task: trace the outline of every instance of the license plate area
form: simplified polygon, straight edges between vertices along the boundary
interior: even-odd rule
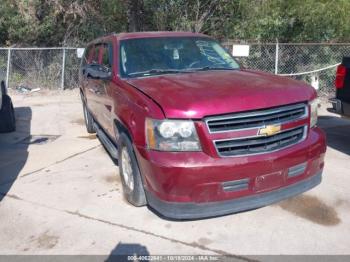
[[[255,178],[254,189],[257,192],[267,191],[273,189],[277,188],[281,186],[285,183],[285,176],[283,172],[281,171],[277,171],[279,172],[276,172],[264,175],[259,176]]]

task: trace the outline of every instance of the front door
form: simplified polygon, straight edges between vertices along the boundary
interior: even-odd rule
[[[113,136],[112,131],[113,133],[113,129],[112,110],[113,102],[111,98],[111,89],[113,85],[111,79],[112,78],[112,63],[113,59],[112,54],[112,44],[105,43],[101,45],[99,53],[99,61],[100,69],[105,73],[110,73],[111,77],[110,79],[102,79],[98,81],[95,85],[96,90],[95,94],[99,115],[100,122],[99,123],[108,134],[108,135]]]

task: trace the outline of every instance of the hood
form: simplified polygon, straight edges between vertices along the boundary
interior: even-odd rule
[[[192,73],[172,74],[131,79],[126,80],[128,83],[145,93],[157,102],[162,108],[167,118],[184,118],[199,119],[206,116],[260,109],[306,101],[310,100],[316,97],[316,92],[312,87],[302,82],[291,79],[257,71],[243,70],[235,71],[203,71]]]

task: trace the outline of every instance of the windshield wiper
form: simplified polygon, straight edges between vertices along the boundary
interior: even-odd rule
[[[139,75],[144,75],[161,74],[176,73],[180,73],[187,72],[183,70],[171,69],[151,69],[149,70],[138,72],[129,73],[128,75],[130,76]]]
[[[198,68],[193,68],[193,70],[198,71],[203,71],[218,70],[238,70],[235,68],[220,67],[204,66],[206,67]]]
[[[137,76],[141,75],[143,76],[147,76],[155,74],[168,74],[185,73],[189,73],[197,71],[201,71],[218,70],[238,70],[234,68],[232,68],[214,67],[210,66],[207,66],[200,68],[182,69],[184,70],[172,69],[152,69],[144,71],[136,72],[129,73],[128,76]]]

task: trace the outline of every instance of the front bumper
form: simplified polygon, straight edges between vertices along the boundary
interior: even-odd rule
[[[268,192],[245,197],[225,201],[205,203],[197,204],[199,203],[178,203],[163,201],[158,198],[151,193],[147,191],[147,199],[150,206],[158,213],[166,217],[174,219],[194,219],[211,217],[235,213],[242,211],[249,210],[272,204],[277,202],[297,195],[309,190],[321,183],[322,176],[322,172],[319,173],[298,183]]]
[[[213,157],[203,152],[159,152],[140,147],[134,149],[137,157],[144,183],[148,202],[151,207],[163,215],[171,218],[186,219],[222,215],[250,209],[266,205],[303,192],[317,185],[321,180],[321,174],[323,169],[326,144],[324,132],[318,128],[312,128],[305,140],[291,147],[275,152],[258,155],[235,157]],[[266,177],[267,183],[264,187],[259,186],[260,180]]]

